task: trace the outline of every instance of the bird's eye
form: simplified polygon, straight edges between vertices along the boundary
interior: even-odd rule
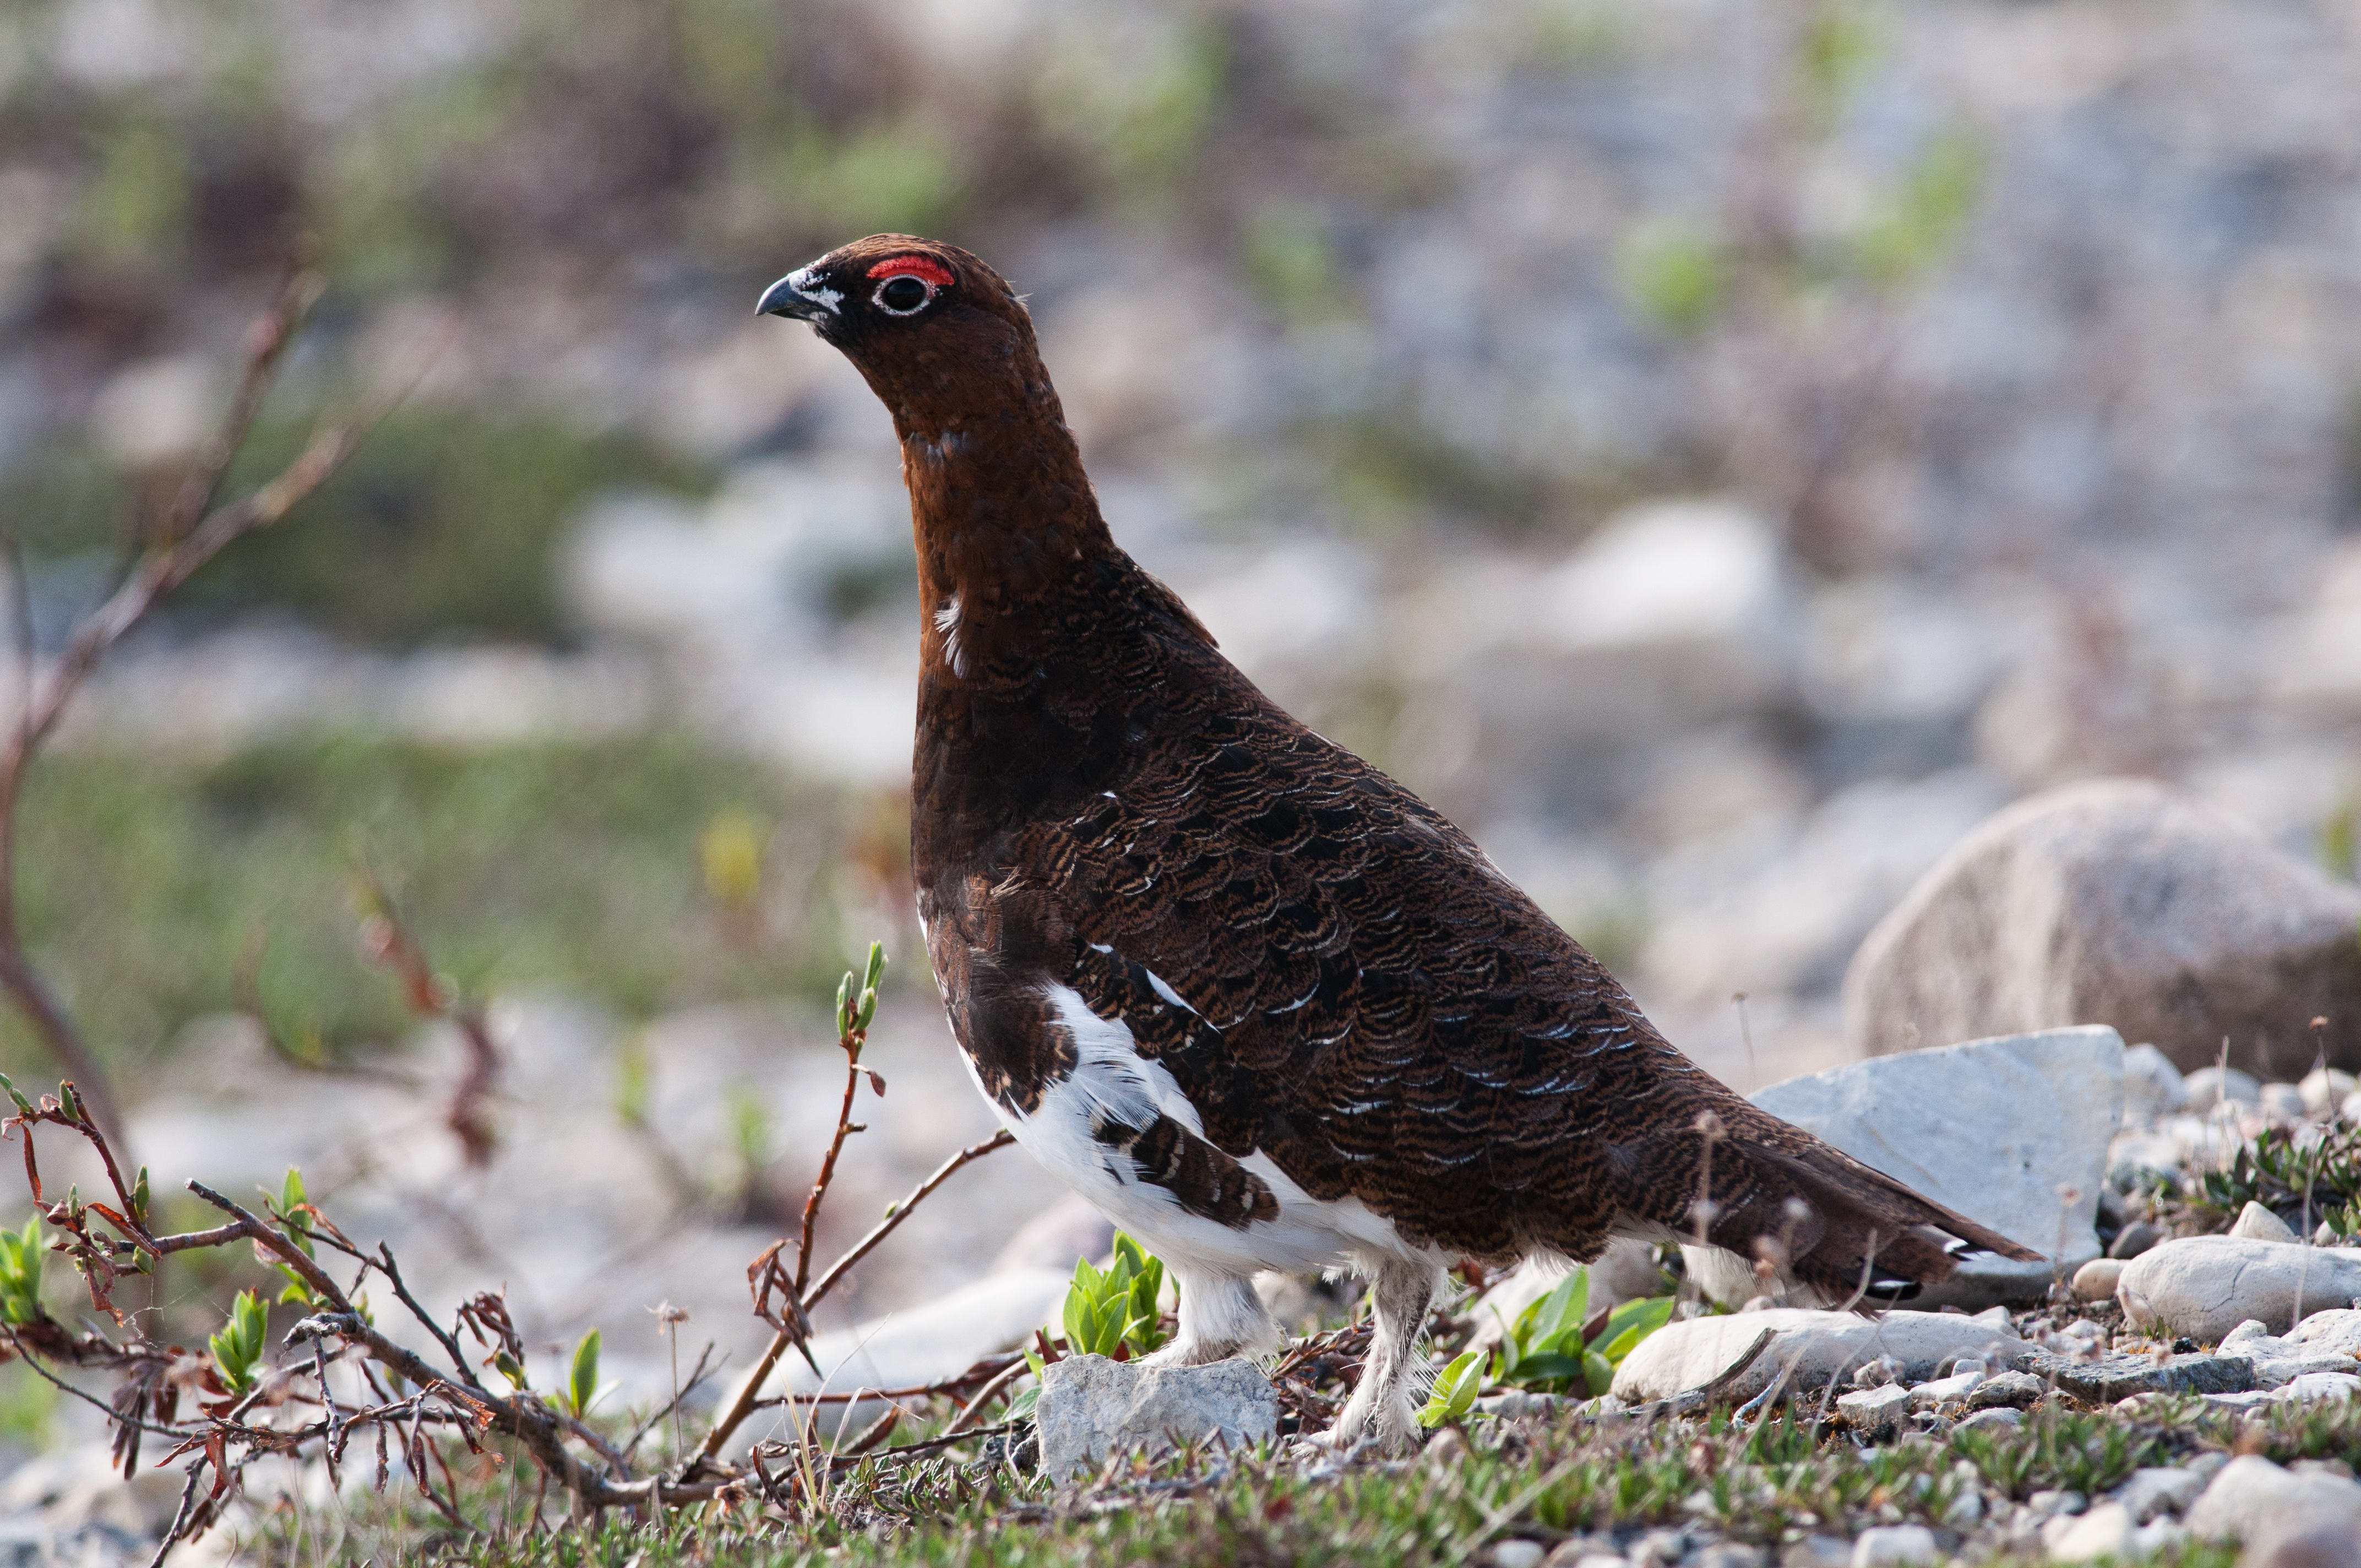
[[[913,313],[928,302],[934,291],[923,280],[906,273],[888,278],[879,288],[875,297],[876,303],[890,314],[906,315]]]

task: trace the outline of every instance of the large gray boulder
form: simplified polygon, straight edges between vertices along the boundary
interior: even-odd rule
[[[2361,1068],[2361,891],[2278,850],[2245,825],[2187,795],[2149,781],[2119,779],[2081,783],[2027,799],[1998,814],[1951,851],[1872,933],[1854,957],[1844,987],[1847,1039],[1862,1055],[1883,1055],[1962,1038],[2080,1024],[2112,1024],[2127,1041],[2152,1042],[2185,1070],[2217,1061],[2226,1036],[2233,1060],[2271,1079],[2296,1079],[2314,1063],[2313,1017],[2325,1015],[2331,1064]]]
[[[1861,1062],[1773,1085],[1750,1096],[1753,1102],[1937,1201],[2042,1254],[2038,1261],[2020,1262],[1982,1253],[1964,1258],[1950,1279],[1927,1287],[1911,1304],[1974,1308],[2044,1297],[2053,1281],[2099,1255],[2094,1212],[2124,1102],[2124,1045],[2113,1029],[2092,1026],[1988,1039]],[[1733,1255],[1687,1247],[1692,1274],[1708,1293],[1733,1306],[1755,1289],[1752,1273]]]
[[[1276,1438],[1278,1411],[1276,1394],[1267,1376],[1250,1362],[1237,1357],[1198,1366],[1152,1366],[1083,1354],[1054,1363],[1046,1369],[1036,1409],[1042,1470],[1060,1480],[1139,1448],[1156,1455],[1198,1439],[1233,1449],[1241,1449]]]

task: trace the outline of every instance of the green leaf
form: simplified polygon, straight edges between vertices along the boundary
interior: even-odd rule
[[[601,1344],[601,1332],[594,1328],[588,1332],[577,1344],[572,1358],[568,1384],[568,1398],[573,1413],[578,1418],[588,1414],[598,1395],[598,1378]]]
[[[1594,1353],[1587,1353],[1583,1357],[1587,1392],[1595,1398],[1609,1393],[1616,1369],[1604,1356]]]
[[[35,1107],[5,1074],[0,1074],[0,1087],[4,1087],[20,1114],[29,1116],[35,1113]]]
[[[1585,1375],[1585,1363],[1580,1354],[1568,1354],[1553,1352],[1543,1352],[1525,1356],[1517,1364],[1516,1383],[1527,1386],[1571,1381]]]
[[[1010,1420],[1020,1420],[1031,1415],[1041,1394],[1040,1387],[1037,1384],[1020,1390],[1011,1400],[1008,1407],[1006,1419]]]
[[[68,1116],[78,1122],[84,1119],[84,1111],[79,1095],[71,1080],[60,1083],[59,1097],[61,1107]]]
[[[840,1036],[850,1035],[852,1027],[851,1000],[854,978],[848,970],[840,981],[836,996],[834,1016]]]
[[[492,1365],[511,1384],[513,1389],[523,1390],[529,1386],[525,1368],[505,1349],[494,1353]]]
[[[1472,1408],[1482,1383],[1479,1366],[1485,1355],[1479,1351],[1467,1351],[1454,1359],[1438,1377],[1428,1400],[1416,1418],[1422,1427],[1431,1429],[1463,1419]]]
[[[143,1225],[147,1224],[151,1201],[149,1168],[143,1165],[139,1168],[131,1196],[133,1212],[131,1217]]]
[[[1561,1354],[1578,1351],[1582,1326],[1587,1316],[1587,1269],[1577,1268],[1541,1300],[1529,1347],[1534,1351]]]
[[[1612,1311],[1593,1347],[1615,1366],[1639,1343],[1670,1321],[1676,1299],[1666,1296],[1639,1299],[1620,1303]]]

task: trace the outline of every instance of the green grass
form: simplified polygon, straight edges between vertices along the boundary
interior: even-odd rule
[[[102,1053],[122,1065],[151,1058],[192,1016],[243,1006],[252,991],[290,1041],[315,1038],[325,1051],[400,1038],[412,1028],[390,977],[363,959],[352,876],[365,863],[393,890],[407,924],[467,996],[538,984],[557,985],[634,1017],[693,1002],[825,992],[840,967],[830,876],[843,847],[874,858],[897,824],[891,805],[796,785],[760,764],[673,737],[461,750],[397,741],[328,738],[256,750],[211,762],[97,751],[60,752],[36,767],[23,813],[21,896],[31,947]],[[713,829],[754,861],[715,890],[705,852]],[[12,1066],[36,1059],[13,1014],[4,1035]]]
[[[2035,1489],[2114,1485],[2134,1463],[2173,1464],[2231,1446],[2240,1424],[2192,1404],[2161,1419],[2037,1412],[2020,1434],[1903,1442],[1869,1451],[1784,1417],[1755,1431],[1731,1428],[1726,1418],[1604,1427],[1576,1417],[1545,1427],[1481,1423],[1468,1430],[1466,1450],[1447,1459],[1357,1463],[1328,1475],[1269,1453],[1118,1464],[1086,1486],[1064,1490],[967,1454],[863,1465],[837,1481],[833,1514],[791,1520],[749,1508],[689,1509],[660,1524],[621,1518],[532,1528],[531,1465],[456,1457],[466,1515],[481,1535],[463,1535],[401,1493],[363,1501],[337,1519],[313,1511],[280,1512],[249,1544],[253,1562],[291,1567],[368,1556],[381,1564],[454,1561],[488,1568],[571,1568],[583,1564],[975,1564],[987,1568],[1090,1563],[1445,1564],[1479,1560],[1489,1542],[1514,1536],[1549,1544],[1576,1536],[1629,1538],[1644,1528],[1689,1524],[1719,1538],[1776,1547],[1802,1531],[1852,1536],[1872,1525],[1905,1522],[1958,1530],[1954,1510],[1968,1487],[2020,1500]],[[2277,1412],[2246,1429],[2245,1443],[2279,1461],[2361,1453],[2361,1412]],[[2230,1568],[2235,1549],[2194,1543],[2158,1560],[2166,1568]]]

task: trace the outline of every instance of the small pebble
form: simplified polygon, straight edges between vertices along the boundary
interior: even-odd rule
[[[2131,1541],[2135,1526],[2131,1513],[2123,1504],[2111,1502],[2099,1506],[2080,1516],[2058,1516],[2046,1522],[2041,1532],[2044,1546],[2053,1562],[2078,1563],[2121,1557]]]
[[[2043,1380],[2027,1373],[2006,1372],[1986,1379],[1968,1398],[1969,1408],[1978,1410],[1998,1408],[2024,1409],[2037,1403],[2047,1391],[2048,1386]]]
[[[1684,1568],[1764,1568],[1766,1554],[1764,1549],[1749,1543],[1734,1541],[1719,1541],[1707,1546],[1688,1561]]]
[[[2044,1518],[2064,1515],[2081,1515],[2087,1507],[2087,1499],[2078,1492],[2058,1489],[2040,1489],[2030,1494],[2026,1504],[2037,1516]]]
[[[2326,1115],[2333,1113],[2361,1087],[2361,1082],[2352,1073],[2334,1069],[2319,1068],[2301,1080],[2299,1088],[2307,1111],[2315,1115]]]
[[[2260,1085],[2254,1077],[2238,1069],[2206,1067],[2184,1076],[2184,1102],[2187,1109],[2201,1115],[2214,1109],[2223,1102],[2254,1104],[2259,1102]]]
[[[2298,1238],[2292,1228],[2274,1212],[2258,1202],[2249,1200],[2229,1229],[2229,1234],[2251,1240],[2280,1242],[2295,1242]],[[2275,1084],[2274,1088],[2289,1087]]]
[[[1840,1537],[1823,1534],[1811,1534],[1784,1547],[1781,1554],[1781,1568],[1850,1568],[1853,1550],[1850,1542]]]
[[[1934,1409],[1964,1402],[1982,1380],[1982,1371],[1972,1370],[1919,1385],[1910,1392],[1910,1403],[1914,1408]]]
[[[1523,1540],[1509,1540],[1494,1543],[1487,1556],[1487,1561],[1496,1568],[1542,1568],[1548,1552],[1541,1543]]]
[[[2167,1237],[2163,1229],[2150,1221],[2134,1220],[2124,1227],[2108,1248],[2107,1257],[2119,1260],[2129,1260],[2149,1250]]]
[[[2204,1478],[2191,1469],[2177,1467],[2145,1467],[2137,1470],[2113,1494],[2113,1500],[2128,1509],[2135,1522],[2145,1523],[2162,1513],[2182,1513],[2202,1490]]]
[[[1917,1525],[1881,1526],[1867,1530],[1855,1541],[1850,1568],[1914,1568],[1937,1562],[1941,1554],[1932,1530]]]
[[[1953,1434],[1973,1431],[1988,1432],[2010,1431],[2020,1428],[2025,1418],[2022,1411],[2014,1408],[1995,1407],[1972,1412],[1956,1424]]]
[[[2290,1121],[2302,1120],[2308,1109],[2303,1092],[2297,1085],[2276,1082],[2262,1086],[2257,1100],[2265,1113],[2277,1120]]]
[[[2101,1257],[2084,1263],[2076,1272],[2071,1282],[2071,1292],[2078,1300],[2095,1302],[2112,1299],[2125,1266],[2125,1260],[2117,1257]]]

